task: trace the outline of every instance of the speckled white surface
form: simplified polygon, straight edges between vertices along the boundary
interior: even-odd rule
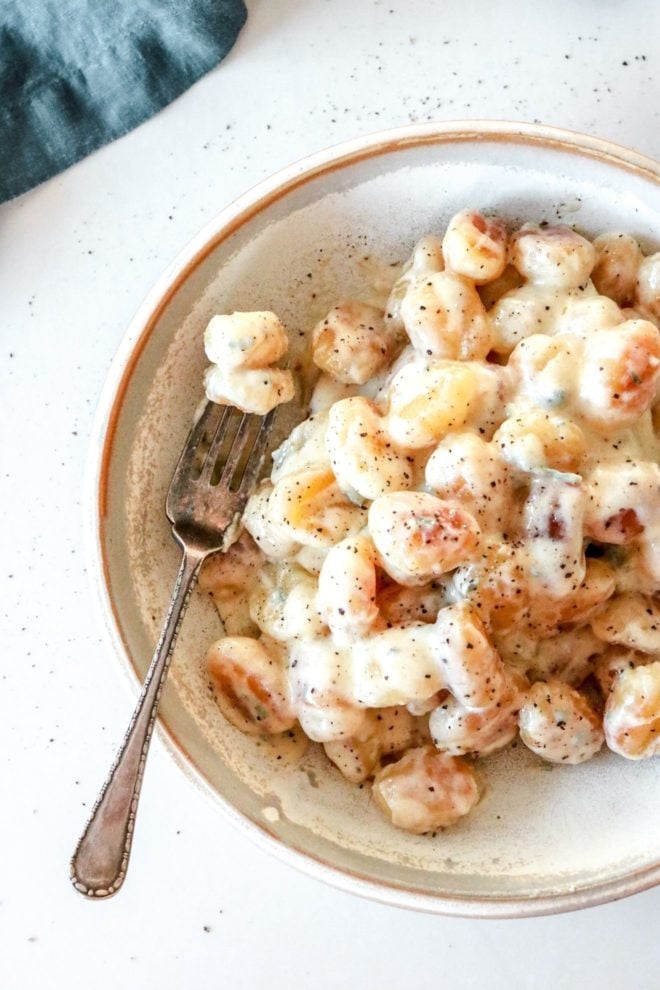
[[[87,904],[68,888],[67,857],[121,734],[132,704],[92,614],[81,542],[81,479],[93,409],[109,362],[131,314],[160,271],[201,224],[246,187],[294,158],[360,132],[414,120],[473,116],[536,120],[598,134],[658,157],[660,86],[654,52],[660,31],[660,7],[652,0],[604,4],[599,0],[440,4],[397,0],[251,0],[249,24],[226,62],[156,119],[0,212],[0,340],[2,363],[0,462],[2,509],[0,743],[3,787],[0,838],[4,852],[0,880],[0,934],[2,987],[58,990],[84,982],[98,990],[113,988],[252,987],[265,980],[274,988],[405,987],[500,988],[613,987],[658,990],[660,890],[577,915],[513,922],[476,922],[409,914],[335,893],[271,860],[232,830],[187,782],[156,741],[149,763],[130,878],[120,896],[104,904]]]

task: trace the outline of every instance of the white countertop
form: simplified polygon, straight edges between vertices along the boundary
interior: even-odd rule
[[[81,537],[81,484],[92,415],[106,371],[133,312],[162,269],[205,221],[254,182],[308,152],[360,133],[420,119],[478,117],[535,120],[593,133],[660,157],[658,48],[660,7],[655,0],[580,0],[439,3],[423,0],[251,0],[249,21],[228,59],[157,118],[0,211],[0,333],[3,376],[0,457],[2,515],[0,741],[2,787],[0,897],[0,979],[3,990],[42,988],[248,988],[416,988],[616,988],[658,990],[660,890],[579,914],[520,921],[485,922],[417,915],[351,898],[287,869],[236,833],[186,780],[155,739],[147,774],[129,879],[120,895],[106,903],[87,903],[68,886],[68,857],[127,721],[133,703],[93,615]]]

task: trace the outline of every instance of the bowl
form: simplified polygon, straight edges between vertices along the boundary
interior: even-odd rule
[[[361,294],[373,274],[373,263],[403,260],[420,234],[442,229],[451,214],[465,206],[497,211],[511,221],[531,219],[574,223],[590,234],[618,228],[635,234],[647,250],[655,249],[660,223],[660,166],[638,154],[596,139],[540,126],[487,122],[456,122],[416,125],[365,137],[314,155],[266,180],[218,215],[181,253],[148,295],[125,336],[102,395],[92,449],[87,505],[91,571],[113,649],[134,682],[142,679],[158,636],[179,561],[162,508],[170,476],[202,393],[202,330],[213,312],[273,308],[294,332],[308,329],[316,316],[340,297]],[[631,894],[660,881],[660,761],[628,762],[607,752],[576,768],[550,767],[521,746],[488,757],[488,790],[473,815],[435,838],[408,835],[393,828],[375,808],[368,791],[349,784],[327,763],[319,747],[292,751],[245,736],[224,721],[209,693],[203,662],[207,647],[222,631],[211,602],[198,595],[191,602],[160,709],[163,738],[183,771],[241,831],[290,864],[343,889],[395,905],[442,913],[490,917],[524,916],[579,908]]]

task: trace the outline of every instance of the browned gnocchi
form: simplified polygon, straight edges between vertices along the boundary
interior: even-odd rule
[[[601,749],[604,740],[603,731],[597,712],[591,707],[586,698],[575,689],[560,681],[553,680],[546,682],[537,682],[528,691],[519,713],[520,737],[527,747],[545,760],[555,763],[577,764],[590,759]]]
[[[452,825],[469,812],[479,799],[478,785],[473,770],[459,758],[439,752],[433,747],[428,746],[409,750],[399,761],[384,768],[376,775],[373,788],[374,797],[378,805],[396,826],[416,834],[421,834]]]

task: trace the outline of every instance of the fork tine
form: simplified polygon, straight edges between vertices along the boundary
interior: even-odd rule
[[[230,424],[231,417],[236,410],[230,406],[222,406],[222,412],[218,422],[203,464],[200,471],[199,481],[203,483],[209,481],[218,458],[219,453],[227,434],[227,430]]]
[[[207,431],[215,431],[219,417],[224,414],[221,406],[209,401],[202,412],[199,418],[192,428],[187,438],[182,452],[173,474],[173,482],[184,472],[189,472],[194,464],[198,446]]]
[[[220,476],[219,484],[230,487],[231,478],[243,453],[252,417],[249,413],[244,413],[238,427],[237,431],[233,440]]]
[[[239,489],[240,494],[249,494],[250,490],[256,481],[263,462],[265,450],[268,438],[275,416],[276,410],[272,409],[265,417],[262,422],[256,437]]]

